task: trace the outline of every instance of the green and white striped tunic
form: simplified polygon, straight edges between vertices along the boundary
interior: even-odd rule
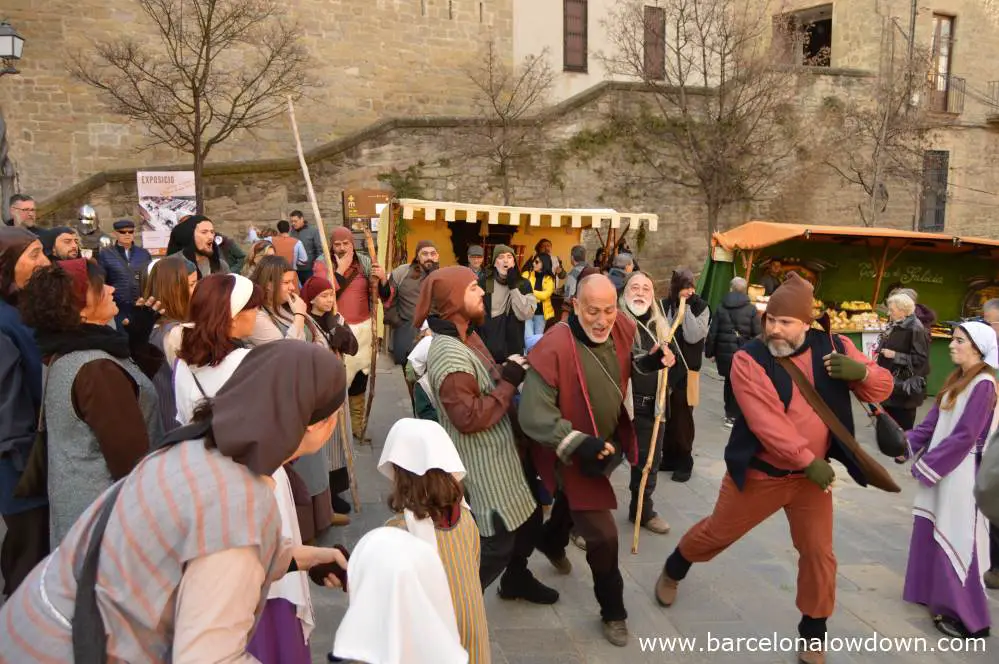
[[[451,438],[467,471],[464,482],[470,504],[481,535],[486,538],[495,535],[493,515],[497,514],[508,531],[514,531],[531,516],[536,508],[536,502],[525,478],[509,416],[505,415],[496,425],[487,430],[468,434],[460,432],[450,421],[444,408],[440,408],[438,414],[440,423]],[[439,390],[446,376],[458,372],[473,375],[482,394],[489,394],[495,387],[487,368],[474,352],[456,338],[438,333],[431,343],[427,361],[429,378],[435,402],[441,403]]]

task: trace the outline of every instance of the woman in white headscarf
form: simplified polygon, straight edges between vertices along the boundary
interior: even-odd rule
[[[444,567],[462,645],[467,652],[470,664],[490,664],[490,652],[487,621],[479,573],[480,563],[480,536],[471,512],[463,497],[462,480],[467,472],[451,439],[441,425],[433,421],[404,418],[396,422],[388,434],[378,467],[379,471],[394,483],[388,502],[390,509],[400,515],[388,521],[385,525],[404,528],[436,549]]]
[[[915,458],[911,472],[919,482],[913,511],[914,521],[903,599],[928,607],[938,629],[949,637],[974,638],[988,636],[990,625],[988,603],[981,573],[989,568],[988,526],[977,508],[973,493],[976,471],[984,446],[995,426],[996,385],[995,372],[999,365],[996,333],[984,323],[966,322],[955,328],[949,354],[958,368],[947,378],[927,418],[908,434],[909,454]]]
[[[334,651],[336,657],[366,664],[465,664],[470,660],[460,643],[451,597],[447,589],[447,580],[440,558],[432,545],[399,528],[382,527],[371,531],[362,538],[351,555],[347,581],[349,607],[336,632]]]

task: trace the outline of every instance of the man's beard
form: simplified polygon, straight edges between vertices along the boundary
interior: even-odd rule
[[[203,249],[199,246],[195,244],[195,249],[196,253],[202,256],[209,258],[213,257],[213,247],[210,246],[207,251]]]
[[[474,312],[465,311],[464,314],[472,326],[479,326],[483,324],[485,320],[485,311],[484,306],[480,305],[476,311]]]
[[[440,267],[439,262],[435,261],[427,261],[420,263],[421,267],[425,274],[429,274],[436,270]]]
[[[638,317],[641,317],[646,315],[651,307],[651,303],[640,302],[636,301],[630,301],[626,299],[627,306],[631,313]]]
[[[804,344],[805,336],[803,335],[795,342],[791,342],[786,340],[767,337],[766,340],[767,347],[772,356],[779,358],[788,357],[792,355]]]

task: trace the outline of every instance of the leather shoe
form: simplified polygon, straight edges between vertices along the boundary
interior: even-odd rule
[[[994,569],[987,572],[983,575],[983,580],[986,587],[994,590],[999,589],[999,569]],[[999,561],[995,562],[999,564]]]
[[[813,650],[809,651],[800,651],[798,654],[798,660],[799,664],[825,664],[825,655],[824,651]]]
[[[518,574],[512,574],[508,571],[501,577],[498,589],[498,594],[502,599],[509,600],[522,599],[533,604],[548,605],[555,604],[559,598],[559,592],[545,585],[536,579],[530,571],[525,570]]]
[[[641,524],[641,527],[657,534],[668,534],[671,529],[670,525],[660,517],[656,515]]]
[[[608,641],[612,644],[619,647],[625,647],[629,639],[629,633],[627,628],[627,624],[625,620],[603,621],[602,626],[603,634]]]
[[[658,603],[662,606],[667,607],[671,606],[675,603],[678,592],[678,581],[672,579],[667,575],[665,571],[662,571],[656,583],[655,590],[655,595]]]
[[[351,518],[345,514],[334,513],[331,522],[331,526],[337,527],[348,526],[351,522]]]
[[[690,480],[692,475],[692,472],[688,470],[677,470],[673,472],[671,477],[672,481],[682,483],[684,483]]]

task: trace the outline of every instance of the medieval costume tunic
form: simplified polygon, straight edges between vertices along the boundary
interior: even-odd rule
[[[211,419],[174,432],[127,477],[103,494],[78,520],[60,546],[35,569],[0,611],[0,658],[5,662],[61,663],[75,661],[72,629],[77,616],[78,586],[92,541],[98,541],[100,554],[90,588],[95,606],[88,610],[89,625],[104,627],[107,661],[140,664],[171,661],[204,662],[255,662],[244,650],[272,582],[285,576],[292,560],[293,546],[282,537],[279,512],[269,477],[299,448],[306,426],[326,419],[342,404],[343,367],[337,358],[301,344],[281,342],[253,350],[214,399]],[[94,540],[105,505],[113,505],[101,538]],[[92,632],[82,634],[85,648],[98,642]],[[295,392],[296,400],[289,404],[283,396]],[[92,646],[86,654],[97,662]],[[104,625],[92,625],[96,614]]]
[[[688,384],[691,372],[698,372],[702,366],[704,346],[710,323],[710,311],[706,302],[695,294],[687,299],[684,317],[671,345],[677,360],[676,366],[669,372],[669,413],[666,423],[661,471],[673,471],[673,481],[688,481],[693,465],[692,451],[695,435],[693,409],[688,400]],[[673,325],[679,310],[679,291],[694,287],[694,279],[689,270],[682,270],[673,274],[670,286],[670,296],[662,302],[668,325]]]
[[[842,462],[859,485],[867,482],[848,447],[830,435],[828,427],[801,394],[788,373],[777,363],[763,340],[756,339],[735,354],[731,369],[732,387],[743,414],[735,422],[725,453],[727,469],[713,513],[690,528],[666,563],[656,591],[660,602],[669,604],[659,592],[663,583],[682,581],[693,563],[710,561],[781,508],[789,520],[793,544],[799,553],[797,605],[803,616],[798,628],[801,638],[822,639],[835,604],[836,566],[832,535],[833,522],[832,495],[804,475],[804,471],[815,459],[835,459]],[[848,338],[810,329],[802,346],[789,357],[850,432],[853,428],[850,391],[863,401],[879,402],[892,392],[892,375],[861,353]],[[811,322],[811,286],[793,274],[769,301],[768,316],[791,317]],[[831,378],[822,360],[834,350],[866,368],[865,379],[849,383]]]
[[[479,578],[480,558],[480,535],[472,514],[464,499],[460,500],[435,519],[428,515],[421,519],[408,509],[390,519],[385,525],[404,529],[436,548],[446,574],[462,646],[468,652],[470,664],[488,664],[491,660],[487,617]],[[468,474],[452,442],[442,427],[434,423],[403,418],[397,421],[388,434],[377,470],[394,482],[396,467],[421,476],[434,469],[449,473],[459,482]]]
[[[566,500],[556,499],[555,507],[567,507],[571,514],[557,516],[554,510],[543,542],[537,547],[554,560],[563,557],[570,527],[587,542],[587,557],[593,576],[595,593],[604,622],[625,620],[627,616],[623,599],[623,581],[618,564],[618,533],[612,512],[618,505],[609,477],[584,475],[574,454],[587,436],[615,442],[618,462],[622,452],[632,464],[638,463],[635,431],[625,409],[624,396],[632,370],[631,351],[635,336],[635,323],[627,316],[617,315],[609,340],[594,345],[573,314],[569,323],[558,323],[544,335],[528,356],[531,367],[524,384],[519,409],[519,419],[525,434],[540,445],[531,448],[535,464],[547,489],[553,494],[559,487]]]
[[[415,257],[412,263],[395,268],[390,275],[388,284],[392,291],[392,300],[386,304],[385,319],[393,328],[391,347],[393,357],[397,365],[405,366],[408,355],[415,345],[419,325],[414,327],[414,316],[423,283],[432,272],[426,272]],[[434,246],[432,242],[424,239],[417,243],[414,254],[418,257],[422,249]]]
[[[985,519],[976,507],[973,492],[979,452],[983,449],[994,426],[996,395],[996,381],[991,374],[980,374],[946,407],[935,403],[924,421],[908,434],[909,447],[916,456],[911,472],[919,482],[913,510],[914,522],[903,596],[906,601],[925,605],[933,615],[960,622],[960,630],[972,636],[990,627],[990,615],[982,575],[990,567],[989,534]],[[994,332],[984,324],[967,323],[962,326],[985,354],[991,341],[992,357],[986,362],[996,366]]]
[[[465,292],[475,281],[474,273],[468,268],[455,266],[434,271],[428,278],[416,309],[414,322],[421,325],[425,318],[433,334],[427,361],[432,397],[439,406],[438,420],[452,440],[468,472],[464,484],[482,539],[480,578],[483,587],[487,587],[505,570],[500,583],[500,596],[519,596],[538,603],[555,603],[559,594],[537,582],[527,567],[527,561],[534,548],[536,533],[542,519],[542,513],[528,485],[510,413],[517,388],[495,364],[478,335],[472,329],[463,305]],[[439,312],[439,316],[426,317],[431,310]]]

